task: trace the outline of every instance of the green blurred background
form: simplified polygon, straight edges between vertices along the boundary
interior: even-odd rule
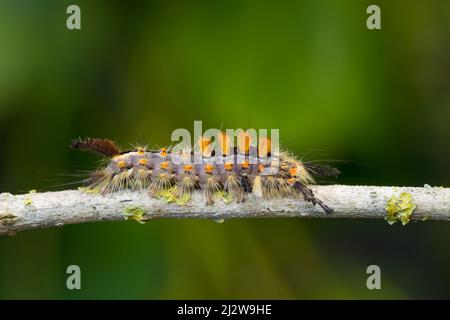
[[[338,183],[386,185],[450,185],[450,4],[449,0],[421,1],[223,1],[62,1],[0,0],[0,192],[22,193],[34,188],[40,191],[69,188],[60,185],[81,178],[65,176],[96,167],[97,157],[68,149],[71,139],[79,136],[108,137],[126,147],[138,141],[160,146],[170,143],[170,133],[177,128],[193,129],[193,120],[203,120],[204,128],[221,127],[279,128],[282,145],[309,159],[332,159],[349,160],[336,163],[343,173]],[[235,220],[219,224],[209,221],[153,221],[149,223],[117,222],[68,226],[58,229],[36,230],[0,237],[0,298],[131,299],[200,298],[285,298],[289,299],[342,298],[450,298],[450,224],[441,221],[390,226],[384,221],[278,219],[274,220]],[[78,264],[82,271],[82,290],[69,291],[65,287],[67,265]],[[82,30],[70,31],[66,29],[66,7],[74,3],[81,7]],[[382,31],[366,29],[366,7],[372,3],[381,6]],[[366,268],[375,263],[382,269],[382,290],[368,291]]]

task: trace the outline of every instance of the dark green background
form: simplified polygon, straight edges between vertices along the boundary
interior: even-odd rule
[[[69,150],[70,139],[80,136],[109,137],[126,147],[139,141],[161,146],[170,143],[170,133],[177,128],[193,129],[193,120],[202,120],[205,127],[279,128],[283,146],[309,159],[337,159],[349,161],[337,163],[343,173],[339,183],[386,185],[450,185],[450,2],[446,0],[424,1],[163,1],[143,2],[109,1],[64,1],[0,0],[0,191],[14,193],[71,188],[60,184],[82,179],[63,176],[95,168],[97,157]],[[450,298],[450,224],[441,221],[390,226],[384,221],[278,219],[227,221],[221,225],[210,221],[153,221],[143,226],[131,221],[67,226],[60,229],[34,230],[0,238],[0,298],[127,298]],[[70,291],[65,288],[66,266],[76,264],[82,268],[82,291]],[[382,291],[369,291],[366,287],[366,268],[375,263],[382,269]],[[82,30],[70,31],[66,29],[67,5],[79,3],[82,13]],[[367,5],[378,4],[382,12],[382,31],[366,29]]]

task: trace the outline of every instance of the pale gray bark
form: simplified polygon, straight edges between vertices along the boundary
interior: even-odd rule
[[[59,226],[70,224],[100,221],[125,220],[125,212],[138,208],[140,212],[144,212],[143,220],[149,220],[157,218],[195,218],[220,220],[233,218],[268,217],[272,218],[289,217],[359,218],[384,218],[386,214],[385,207],[388,200],[394,195],[400,195],[403,191],[411,194],[416,207],[410,220],[450,220],[450,188],[434,187],[389,187],[329,185],[329,186],[312,186],[316,196],[335,211],[331,214],[326,214],[318,207],[300,200],[290,199],[265,200],[257,199],[251,196],[243,203],[225,203],[219,200],[214,205],[206,206],[201,194],[196,193],[186,205],[179,205],[175,203],[167,203],[161,199],[153,199],[145,192],[123,191],[107,195],[90,194],[77,190],[72,190],[56,192],[32,193],[22,195],[0,194],[0,234],[13,234],[18,231],[29,229]]]

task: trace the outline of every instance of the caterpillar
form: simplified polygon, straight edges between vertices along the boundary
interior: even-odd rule
[[[243,202],[250,193],[261,199],[288,198],[302,198],[313,205],[319,205],[327,215],[334,211],[315,196],[309,185],[316,184],[313,175],[325,177],[337,177],[341,172],[337,169],[326,165],[304,162],[284,151],[279,153],[279,157],[275,161],[270,155],[270,139],[261,139],[256,147],[252,146],[247,136],[243,143],[238,142],[237,146],[226,150],[226,143],[222,142],[222,148],[217,151],[211,148],[211,140],[204,138],[199,142],[200,150],[200,159],[196,158],[196,153],[189,149],[177,150],[166,147],[155,150],[149,150],[145,147],[135,147],[131,150],[123,151],[111,140],[91,138],[73,140],[70,146],[74,149],[89,151],[105,157],[105,165],[92,172],[84,182],[90,188],[95,188],[103,194],[111,193],[124,189],[140,190],[147,189],[150,197],[159,197],[163,194],[170,193],[175,199],[189,199],[192,192],[199,190],[203,192],[207,205],[212,205],[219,194],[227,194],[232,201]],[[249,158],[253,151],[256,156],[249,162]]]

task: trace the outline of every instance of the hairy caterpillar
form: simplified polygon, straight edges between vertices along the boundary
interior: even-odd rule
[[[198,189],[202,191],[208,205],[213,204],[215,196],[220,193],[226,193],[233,200],[237,202],[243,202],[249,193],[264,199],[283,198],[302,198],[314,205],[318,205],[327,213],[334,211],[316,197],[309,186],[315,183],[312,174],[337,177],[340,173],[337,169],[328,166],[303,162],[285,152],[281,152],[276,162],[270,157],[270,139],[261,139],[256,147],[251,146],[248,137],[242,142],[238,142],[237,147],[227,148],[223,138],[221,152],[216,152],[210,148],[211,141],[203,138],[199,142],[201,153],[200,161],[194,161],[195,153],[189,149],[177,151],[165,147],[158,150],[148,150],[144,147],[137,147],[132,150],[121,152],[117,145],[109,139],[78,138],[72,141],[71,148],[90,151],[109,158],[107,165],[92,172],[85,182],[90,188],[96,188],[103,194],[117,191],[123,189],[148,189],[149,196],[156,197],[168,192],[176,198],[189,199],[191,193]],[[256,151],[256,156],[251,163],[247,160],[252,151]]]

